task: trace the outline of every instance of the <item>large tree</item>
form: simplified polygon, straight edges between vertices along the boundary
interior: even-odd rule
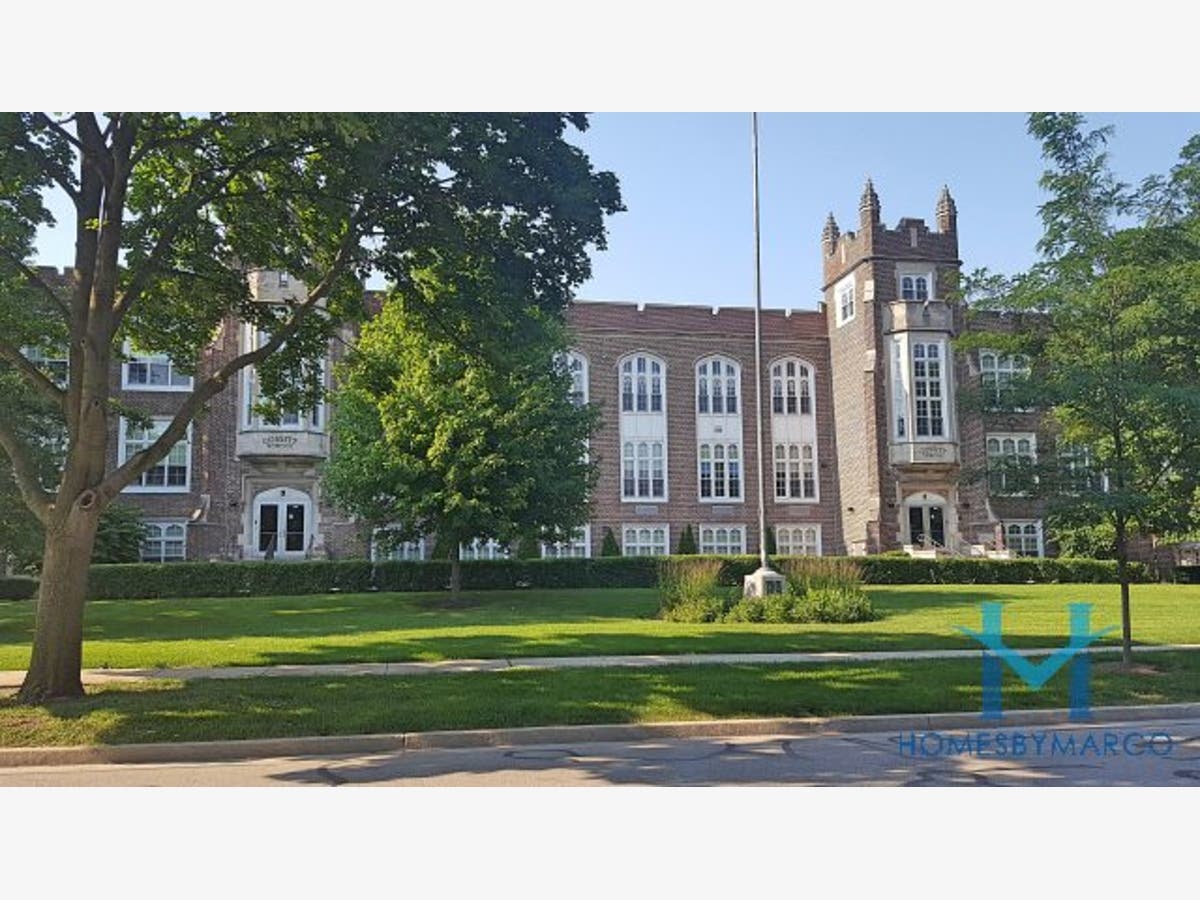
[[[567,341],[560,321],[532,310],[495,324],[495,329],[473,344],[424,321],[420,309],[439,306],[446,287],[432,276],[407,293],[395,292],[379,315],[366,324],[353,352],[341,369],[337,403],[331,422],[336,451],[324,468],[323,483],[330,498],[389,540],[413,540],[433,533],[451,564],[450,593],[456,599],[461,587],[460,545],[476,539],[521,542],[570,540],[572,531],[586,522],[588,498],[596,476],[584,448],[596,418],[593,408],[572,402],[570,377],[564,364]]]
[[[1187,532],[1200,518],[1200,160],[1200,141],[1192,139],[1170,177],[1149,177],[1137,191],[1116,181],[1104,153],[1110,129],[1089,130],[1079,114],[1034,114],[1028,125],[1049,165],[1040,182],[1049,197],[1040,209],[1045,233],[1038,246],[1043,259],[1028,272],[1011,280],[981,280],[988,298],[976,298],[976,308],[1035,313],[1017,319],[1031,325],[1003,334],[977,334],[970,342],[1025,354],[1034,362],[1029,378],[1016,379],[999,399],[1000,407],[1047,409],[1057,437],[1058,453],[1041,459],[1024,483],[1026,490],[1046,497],[1050,518],[1067,526],[1103,526],[1111,531],[1120,584],[1125,664],[1131,663],[1130,540],[1137,534]]]
[[[19,697],[28,702],[79,695],[82,623],[88,565],[100,515],[125,487],[165,456],[197,414],[246,366],[258,366],[264,393],[280,408],[304,408],[321,389],[301,360],[322,355],[337,324],[362,313],[363,280],[375,272],[402,289],[412,284],[414,271],[437,264],[450,280],[467,269],[486,271],[497,285],[491,301],[558,310],[589,272],[588,246],[604,247],[604,216],[621,208],[615,177],[596,172],[564,133],[588,124],[580,114],[139,114],[0,114],[0,372],[20,377],[26,393],[59,416],[66,435],[65,462],[58,480],[48,485],[37,468],[32,429],[23,418],[0,416],[0,441],[25,503],[45,531],[42,573],[31,664]],[[185,371],[195,369],[194,386],[159,439],[115,468],[107,462],[113,415],[110,371],[126,338],[146,352],[168,353]],[[65,290],[31,264],[37,227],[53,222],[47,195],[56,192],[66,198],[76,245]],[[230,317],[259,326],[271,335],[265,343],[213,369],[200,364],[202,350]],[[305,298],[281,306],[252,302],[246,276],[254,268],[285,271],[308,287]],[[62,386],[21,351],[63,341],[70,366]],[[471,327],[474,299],[449,293],[423,314]]]

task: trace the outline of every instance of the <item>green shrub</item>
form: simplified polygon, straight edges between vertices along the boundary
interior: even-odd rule
[[[600,555],[603,557],[618,557],[622,555],[620,547],[610,527],[605,527],[602,539],[601,551]]]
[[[720,597],[712,597],[692,597],[681,600],[672,606],[662,610],[662,618],[668,621],[696,623],[703,623],[721,621],[726,606]]]
[[[789,621],[828,623],[854,623],[870,621],[876,617],[869,597],[861,588],[839,587],[819,587],[810,590],[796,601],[792,611],[794,617]]]
[[[660,595],[660,608],[664,616],[676,607],[687,603],[715,600],[723,612],[721,597],[724,592],[720,584],[720,576],[723,565],[722,559],[708,557],[664,557],[657,562],[658,584]],[[688,619],[685,621],[708,621],[705,619]]]
[[[137,507],[117,503],[108,507],[100,516],[92,556],[92,563],[133,563],[139,561],[141,554],[141,546],[145,537],[145,523],[142,511]]]
[[[34,578],[25,576],[6,576],[0,575],[0,600],[22,600],[31,599],[36,593],[38,586],[38,580]]]
[[[678,555],[694,555],[699,552],[692,526],[689,524],[685,528],[680,537],[677,551]]]
[[[861,565],[853,559],[838,557],[793,556],[779,559],[778,564],[781,572],[787,579],[791,590],[798,596],[813,590],[836,589],[851,589],[860,590],[863,582],[863,571]]]
[[[722,618],[723,623],[757,623],[766,621],[766,608],[763,598],[751,597],[740,599],[729,608]]]

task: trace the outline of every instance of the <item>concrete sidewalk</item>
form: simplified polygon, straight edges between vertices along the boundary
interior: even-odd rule
[[[704,665],[823,664],[939,659],[977,659],[982,651],[977,649],[942,649],[936,650],[882,651],[628,655],[475,659],[459,659],[431,662],[409,662],[296,665],[119,669],[87,669],[82,672],[84,684],[94,685],[162,679],[196,680],[277,677],[405,676],[502,671],[512,669],[623,668]],[[1134,646],[1135,653],[1200,650],[1200,644]],[[24,677],[24,671],[0,671],[0,689],[19,687]],[[1032,648],[1017,651],[1026,656],[1047,655],[1060,648]],[[1092,646],[1085,651],[1092,654],[1118,653],[1119,647]]]

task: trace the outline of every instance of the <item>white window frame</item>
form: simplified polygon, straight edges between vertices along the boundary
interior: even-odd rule
[[[511,549],[506,545],[500,544],[496,539],[489,539],[485,542],[481,542],[479,538],[475,538],[468,544],[459,544],[459,557],[460,561],[507,559],[511,558]]]
[[[744,469],[740,445],[736,442],[725,443],[704,441],[697,447],[697,478],[698,500],[702,503],[744,503],[743,477]],[[707,475],[710,495],[704,496],[705,470],[706,462],[709,467]],[[730,492],[736,489],[736,494]]]
[[[194,376],[186,375],[187,384],[155,384],[131,381],[129,376],[131,364],[145,364],[148,374],[150,365],[166,365],[168,369],[168,381],[173,380],[177,374],[174,362],[168,355],[159,353],[155,354],[143,353],[133,350],[131,343],[127,339],[123,346],[123,354],[125,358],[121,366],[121,384],[122,390],[133,392],[190,392],[194,385]]]
[[[146,534],[139,548],[139,559],[143,562],[158,562],[163,563],[187,560],[187,543],[188,521],[184,519],[151,519],[144,522]],[[182,531],[182,536],[177,540],[181,544],[180,555],[166,556],[166,550],[168,542],[175,542],[176,538],[169,538],[165,533],[165,529],[178,526]],[[147,546],[155,543],[159,544],[159,552],[153,556],[146,553]],[[156,530],[158,534],[151,536],[151,530]]]
[[[801,503],[816,504],[820,502],[820,488],[815,444],[810,442],[775,442],[771,449],[772,483],[775,503]],[[779,492],[781,474],[783,478],[784,493]],[[806,488],[810,483],[812,488],[810,496]]]
[[[623,556],[652,556],[669,555],[671,551],[670,532],[670,524],[659,522],[636,522],[621,524],[621,547]],[[646,544],[642,542],[643,532],[650,532]],[[661,552],[642,552],[642,548],[648,548],[653,551],[661,548]],[[634,535],[634,543],[630,543],[629,537],[631,530]],[[661,543],[656,537],[656,533],[661,530]],[[637,552],[630,552],[633,548]]]
[[[378,536],[380,530],[376,530],[372,537],[370,549],[370,557],[372,561],[421,561],[426,559],[426,542],[423,536],[414,541],[404,541],[396,543],[385,550],[381,545]]]
[[[984,446],[988,472],[988,493],[995,496],[1022,496],[1029,492],[1009,490],[1006,481],[1006,474],[1005,466],[1009,460],[1019,462],[1027,457],[1030,468],[1037,465],[1037,435],[1032,432],[986,432]],[[1021,442],[1028,442],[1028,450],[1024,453],[1020,448]],[[1003,465],[993,468],[993,460],[1000,460]],[[992,451],[993,441],[998,445],[997,453]],[[1011,452],[1005,446],[1006,442],[1012,445]],[[999,484],[994,484],[994,477],[998,477]]]
[[[541,558],[553,558],[557,559],[572,558],[591,558],[591,527],[589,523],[576,530],[569,541],[549,543],[541,543]]]
[[[746,525],[737,523],[701,523],[698,528],[698,549],[701,554],[725,556],[746,554]]]
[[[774,526],[775,536],[776,555],[807,556],[819,556],[823,555],[822,529],[820,524],[808,523],[779,523]],[[811,542],[807,539],[809,534],[813,535],[815,540]],[[814,552],[803,552],[812,547]],[[799,534],[799,541],[795,540]],[[796,553],[797,548],[801,551]]]
[[[815,416],[815,392],[812,367],[806,362],[796,357],[785,357],[773,361],[770,367],[771,416]]]
[[[123,493],[188,493],[191,489],[192,457],[192,424],[189,423],[185,436],[182,440],[176,443],[175,448],[182,444],[186,447],[186,466],[185,483],[181,485],[145,485],[134,482],[124,488]],[[128,449],[129,442],[127,432],[131,424],[126,417],[120,416],[118,422],[118,466],[123,464],[133,455]],[[137,449],[134,453],[153,443],[171,422],[171,418],[155,417],[150,420],[155,429],[154,434],[144,441],[144,446]],[[172,448],[168,455],[153,466],[149,471],[168,464]],[[147,473],[143,473],[139,480],[145,477]]]
[[[239,418],[241,429],[247,431],[297,431],[321,434],[325,433],[327,419],[324,401],[318,402],[314,408],[301,411],[284,411],[279,423],[271,423],[254,411],[254,406],[259,396],[256,366],[250,365],[242,369],[242,394]],[[243,346],[245,351],[252,351],[261,346],[261,336],[266,333],[251,323],[246,323],[243,332]],[[327,355],[317,361],[320,372],[319,379],[322,386],[328,387]],[[296,422],[287,422],[287,416],[296,416]],[[305,361],[304,365],[311,365],[313,361]]]
[[[617,380],[620,444],[618,449],[620,474],[619,494],[622,503],[663,503],[669,500],[669,459],[666,385],[667,365],[664,359],[647,351],[639,350],[622,356],[617,362]],[[631,397],[632,410],[623,409],[624,399]],[[645,409],[638,409],[641,397],[645,397]],[[632,475],[632,492],[627,490]],[[631,394],[625,391],[627,379]],[[659,409],[653,409],[656,397]],[[655,491],[656,481],[660,489]],[[647,491],[641,491],[644,483]]]
[[[278,287],[285,288],[290,286],[290,278],[287,272],[281,271],[277,273],[277,281]]]
[[[61,388],[66,388],[69,382],[69,375],[70,367],[69,354],[65,347],[56,350],[63,355],[48,355],[40,348],[31,346],[21,347],[21,354]]]
[[[857,303],[856,289],[854,275],[852,274],[837,283],[834,289],[834,300],[837,327],[841,327],[855,319]]]
[[[989,408],[997,406],[1002,402],[1002,386],[1011,382],[1014,377],[1028,378],[1031,371],[1031,364],[1029,358],[1022,354],[1009,354],[987,348],[979,350],[980,384]]]
[[[909,441],[948,442],[952,440],[951,401],[949,386],[950,352],[946,340],[915,335],[908,345],[908,359],[912,402]],[[941,425],[940,433],[934,434],[932,427],[933,417],[931,413],[926,415],[928,433],[920,434],[920,404],[923,400],[929,403],[936,401],[940,404],[940,413],[937,418]],[[928,374],[930,361],[936,361],[938,367],[936,379]],[[918,362],[923,363],[925,374],[918,376]],[[936,356],[928,356],[930,347],[937,348]],[[938,392],[936,396],[928,392],[935,384]],[[927,390],[925,396],[920,395],[922,385]]]
[[[572,387],[569,395],[573,404],[577,406],[586,406],[589,402],[589,364],[586,355],[576,350],[566,352],[564,360],[567,373],[572,381]]]
[[[1066,493],[1077,495],[1086,492],[1107,493],[1111,490],[1107,472],[1093,470],[1093,454],[1089,446],[1078,444],[1061,444],[1058,448],[1059,463],[1069,483]],[[1099,488],[1097,492],[1089,485],[1080,491],[1078,484],[1079,476],[1076,471],[1077,467],[1082,467],[1084,474],[1099,478]]]
[[[1009,550],[1014,552],[1017,557],[1044,558],[1044,535],[1042,519],[1009,519],[1002,522],[1005,546]],[[1016,552],[1012,544],[1012,537],[1009,531],[1014,528],[1019,528],[1021,533],[1018,538],[1021,542],[1021,548],[1025,549],[1025,541],[1031,536],[1028,532],[1029,526],[1033,526],[1036,532],[1036,554]]]
[[[936,270],[928,266],[908,264],[898,264],[896,271],[896,296],[903,302],[930,302],[938,299],[937,292]],[[922,296],[921,281],[924,282],[924,296]]]
[[[696,364],[695,370],[696,388],[696,412],[698,416],[741,416],[741,366],[733,359],[720,355],[701,358]],[[732,396],[734,409],[729,409],[729,400]],[[719,398],[721,410],[715,409]]]

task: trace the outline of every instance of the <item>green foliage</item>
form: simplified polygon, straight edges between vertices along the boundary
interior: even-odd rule
[[[768,557],[773,557],[777,552],[774,529],[771,527],[767,527],[765,534],[766,542],[765,547]]]
[[[603,557],[618,557],[622,555],[620,547],[611,528],[606,526],[604,530],[600,554]]]
[[[689,523],[684,529],[680,536],[677,551],[678,555],[693,555],[699,552],[692,526]]]
[[[93,563],[131,563],[140,560],[140,549],[145,533],[144,515],[138,507],[122,504],[114,504],[105,509],[100,518],[92,558]]]
[[[787,580],[790,588],[796,595],[803,595],[809,592],[830,589],[860,589],[863,582],[863,567],[858,561],[849,558],[801,556],[779,558],[778,567]]]
[[[559,363],[566,336],[552,321],[528,322],[521,344],[512,339],[488,347],[504,362],[493,362],[430,330],[411,309],[441,296],[445,289],[434,279],[427,280],[420,297],[393,295],[380,314],[364,327],[354,353],[341,371],[343,384],[331,423],[338,450],[325,467],[323,485],[333,501],[372,525],[386,526],[403,540],[432,532],[451,546],[478,538],[511,542],[535,533],[548,541],[563,540],[586,521],[588,496],[596,474],[582,451],[597,416],[594,407],[572,405],[565,370]]]
[[[701,607],[708,608],[713,600],[721,610],[721,595],[726,592],[720,588],[720,576],[724,565],[721,559],[708,557],[679,556],[661,558],[657,563],[658,583],[663,618],[676,621],[696,621],[691,618],[679,618],[675,612],[677,608],[686,607],[686,612],[681,609],[679,615],[695,615]]]
[[[528,535],[524,535],[518,540],[515,555],[516,558],[522,560],[541,559],[541,552],[540,543],[535,537]]]
[[[6,576],[0,575],[0,600],[21,600],[30,599],[36,594],[38,585],[37,579],[26,576]]]
[[[1057,551],[1065,557],[1099,559],[1114,559],[1116,554],[1115,541],[1115,529],[1110,522],[1100,522],[1092,524],[1065,524],[1061,526],[1052,521],[1048,523],[1048,534],[1057,546]]]
[[[797,600],[791,611],[794,618],[788,621],[830,623],[856,623],[872,621],[876,618],[870,599],[861,587],[844,586],[838,587],[829,586],[810,590]]]
[[[1034,361],[1032,376],[999,399],[997,413],[1034,407],[1047,410],[1058,448],[1039,446],[1039,464],[1024,484],[1027,493],[1042,497],[1066,553],[1106,553],[1104,531],[1112,533],[1112,556],[1127,559],[1129,538],[1137,532],[1185,533],[1200,525],[1200,390],[1197,380],[1197,337],[1200,327],[1200,138],[1189,141],[1169,178],[1151,176],[1137,191],[1115,181],[1104,150],[1111,129],[1086,130],[1082,115],[1036,114],[1029,121],[1029,132],[1040,141],[1048,166],[1041,183],[1049,197],[1040,210],[1043,221],[1042,261],[1016,279],[975,279],[983,294],[972,302],[976,313],[1004,310],[1009,328],[979,331],[964,345],[1027,353]]]

